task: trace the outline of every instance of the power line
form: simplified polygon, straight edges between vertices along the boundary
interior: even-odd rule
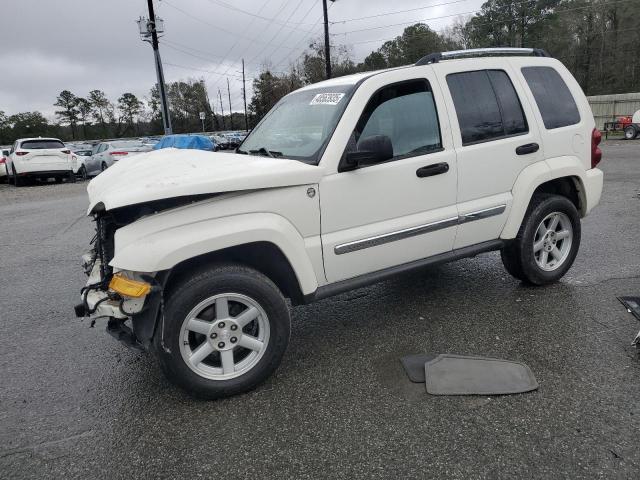
[[[228,51],[222,63],[229,57],[239,42],[239,39],[237,39],[232,46]],[[268,0],[265,0],[261,8],[258,10],[258,14],[260,14],[268,4]],[[255,18],[252,18],[247,27],[247,29],[250,29],[255,21]],[[246,47],[240,55],[242,59],[249,47]],[[223,75],[227,73],[231,67],[228,67],[225,71]],[[205,80],[205,82],[208,82],[211,76],[208,76]],[[214,89],[219,82],[218,80],[213,86]]]
[[[418,23],[423,23],[429,20],[434,20],[472,14],[481,12],[482,8],[470,11],[432,17],[428,17],[423,19],[405,22],[401,22],[393,24],[382,25],[336,33],[332,34],[332,36],[337,36],[360,32],[405,25],[410,25]],[[590,3],[586,6],[567,9],[563,9],[549,10],[550,12],[558,14],[571,11],[578,11],[594,7],[598,7],[625,2],[629,0],[616,0],[618,1],[599,2],[596,4]],[[515,5],[521,5],[529,3],[536,0],[527,0],[520,2],[512,4]],[[507,20],[510,22],[521,19],[526,18],[526,16],[516,17]]]
[[[308,31],[296,28],[291,25],[311,25],[301,22],[294,22],[282,21],[275,19],[271,19],[267,17],[244,10],[220,0],[206,0],[211,3],[248,15],[252,17],[264,20],[270,22],[285,26],[294,30],[303,31],[301,32],[310,33]]]
[[[259,42],[254,38],[242,35],[215,24],[209,22],[199,17],[193,15],[181,8],[174,5],[166,0],[163,0],[163,2],[172,8],[180,12],[184,15],[196,21],[208,26],[229,34],[230,35],[243,39],[256,44],[262,44]]]
[[[399,10],[366,16],[328,22],[331,24],[340,24],[368,19],[375,18],[384,17],[397,14],[406,13],[428,9],[443,6],[466,2],[471,0],[455,0],[446,2],[420,7],[403,10]]]
[[[193,67],[181,65],[167,62],[163,62],[165,66],[166,65],[178,68],[186,69],[187,70],[198,71],[212,74],[223,75],[214,71]],[[237,78],[241,78],[241,76],[233,75],[229,75],[229,76]]]
[[[627,0],[614,0],[616,1],[601,2],[595,5],[593,4],[586,6],[568,9],[562,9],[553,11],[552,13],[560,15],[569,12],[582,10],[594,7],[598,7],[626,2]],[[501,21],[492,21],[476,23],[472,26],[496,25],[508,23],[528,18],[527,16],[522,16],[518,17],[514,17]],[[355,45],[378,42],[384,42],[394,40],[399,37],[404,37],[403,33],[392,37],[371,39],[362,41],[350,42],[351,45]],[[425,21],[430,20],[444,18],[452,16],[451,14],[446,16],[438,17],[432,17],[430,18],[406,23],[419,24],[421,23],[426,25]],[[422,37],[422,33],[416,34],[408,34],[405,38]],[[527,0],[518,4],[528,3],[536,0]],[[343,32],[339,34],[333,34],[337,36],[353,32]],[[437,33],[443,33],[443,30],[432,30]],[[478,10],[474,13],[480,12],[482,10]],[[456,15],[465,15],[463,13]],[[465,12],[468,13],[473,13],[475,12]],[[385,28],[383,27],[375,27],[378,28]]]
[[[273,41],[279,34],[282,30],[282,26],[271,39],[267,43],[264,48],[260,51],[260,53],[252,58],[249,63],[253,63],[255,59],[259,57],[264,51]],[[299,8],[303,1],[301,0],[298,4],[294,10],[287,19],[288,22],[291,18]],[[289,0],[285,0],[280,6],[279,11],[282,11],[289,2]],[[220,80],[219,80],[214,83],[213,88],[214,88],[218,85]],[[231,67],[230,67],[223,73],[225,74],[229,71]],[[244,57],[244,53],[246,53],[246,48],[241,56]],[[309,12],[302,18],[305,19]]]

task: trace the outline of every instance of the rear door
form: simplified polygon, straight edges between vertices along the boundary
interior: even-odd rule
[[[485,59],[443,61],[435,67],[445,95],[451,122],[454,146],[457,153],[458,171],[457,199],[460,223],[453,248],[459,248],[498,238],[507,218],[512,199],[511,190],[520,172],[531,164],[544,159],[540,135],[531,106],[509,63],[503,59],[489,58]]]

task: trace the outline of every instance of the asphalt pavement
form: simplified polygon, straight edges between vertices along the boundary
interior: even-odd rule
[[[615,297],[640,294],[640,141],[604,143],[605,188],[600,206],[583,221],[582,245],[574,266],[560,283],[544,288],[526,287],[507,275],[496,252],[417,272],[293,310],[292,341],[280,369],[265,385],[248,394],[214,402],[197,401],[167,383],[151,357],[129,351],[104,332],[104,320],[91,329],[89,322],[74,318],[72,308],[85,281],[79,261],[92,235],[92,224],[86,216],[86,183],[32,186],[19,189],[0,184],[0,436],[0,477],[5,478],[312,478],[607,478],[638,478],[640,467],[640,358],[630,343],[640,326]],[[541,385],[537,392],[497,397],[437,397],[426,394],[423,385],[409,383],[398,360],[403,355],[422,352],[471,354],[518,360],[530,365]]]

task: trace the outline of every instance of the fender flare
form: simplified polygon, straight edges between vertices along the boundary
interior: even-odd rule
[[[581,206],[579,213],[581,217],[585,216],[590,209],[584,186],[585,178],[585,169],[581,161],[577,157],[563,156],[535,163],[523,169],[517,178],[512,189],[512,204],[507,221],[501,233],[500,238],[505,239],[515,238],[519,230],[535,190],[541,185],[549,181],[561,178],[571,178],[577,190]]]
[[[116,253],[110,264],[114,268],[138,272],[156,272],[170,269],[181,262],[205,254],[228,248],[256,242],[268,242],[279,248],[292,267],[303,294],[313,293],[318,287],[318,282],[306,249],[304,239],[293,225],[282,216],[271,213],[251,213],[210,219],[150,232],[146,231],[144,235],[136,235],[136,223],[120,228],[115,235]]]

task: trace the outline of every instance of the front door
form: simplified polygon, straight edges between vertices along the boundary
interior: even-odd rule
[[[336,173],[325,176],[320,185],[322,244],[327,281],[331,283],[452,250],[457,226],[456,189],[457,173],[456,156],[452,146],[440,93],[429,77],[432,73],[431,67],[426,67],[424,77],[399,80],[393,83],[382,83],[375,77],[361,86],[358,93],[362,96],[365,91],[369,99],[353,130],[344,152],[362,150],[359,146],[367,144],[366,138],[385,136],[392,142],[393,156],[380,163],[358,167],[352,170],[345,168],[345,154]],[[393,73],[397,77],[403,73]]]

